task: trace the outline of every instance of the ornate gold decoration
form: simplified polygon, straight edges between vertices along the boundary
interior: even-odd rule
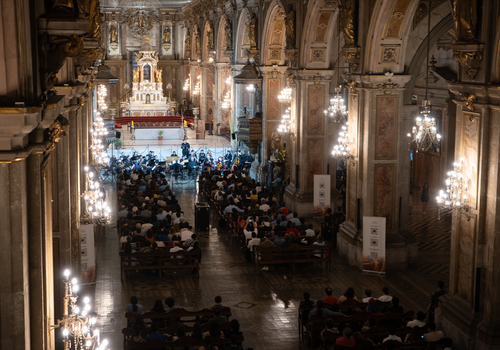
[[[393,84],[390,78],[387,82],[388,83],[378,84],[377,87],[379,90],[383,90],[383,93],[386,95],[392,94],[392,91],[397,89],[401,87],[398,84],[394,83]]]
[[[341,28],[344,35],[345,43],[346,46],[352,46],[356,45],[355,38],[354,14],[355,10],[355,0],[345,0],[344,4],[341,8],[341,13],[340,11],[341,16],[340,21]]]
[[[139,81],[139,72],[136,68],[136,70],[133,70],[133,83],[138,83]]]
[[[67,119],[61,116],[60,115],[48,129],[48,137],[50,144],[47,149],[45,153],[50,153],[55,149],[56,145],[62,137],[66,136],[66,131],[69,127],[69,123]]]
[[[459,62],[461,66],[465,69],[470,79],[473,81],[480,67],[480,62],[482,61],[483,55],[481,51],[471,51],[453,50],[453,59],[458,62]]]
[[[156,72],[156,81],[157,83],[162,84],[162,69],[158,69]]]
[[[195,40],[196,50],[196,54],[199,55],[201,54],[201,38],[199,33],[198,30],[195,34]]]
[[[353,47],[344,47],[343,50],[343,54],[345,59],[346,59],[349,64],[350,69],[354,71],[356,70],[359,64],[360,58],[359,47],[355,46]]]
[[[290,10],[285,19],[286,39],[286,43],[288,48],[294,48],[295,46],[295,37],[296,37],[295,33],[296,27],[295,29],[296,14],[294,10],[293,9],[293,5],[290,5]]]
[[[226,51],[232,51],[233,47],[232,38],[232,27],[231,23],[228,18],[226,18],[224,32],[225,30],[226,47]]]
[[[88,31],[87,37],[92,38],[98,39],[100,43],[102,39],[101,30],[101,17],[100,4],[99,0],[90,0],[89,14],[89,18]]]
[[[477,98],[475,94],[470,94],[472,95],[464,96],[463,95],[463,100],[465,103],[465,105],[469,111],[473,112],[475,109],[475,103],[477,102]],[[471,121],[473,121],[472,119]]]
[[[190,57],[191,55],[191,37],[189,31],[187,31],[185,42],[185,53],[186,57]]]
[[[477,0],[454,0],[453,5],[453,17],[455,24],[457,36],[459,42],[476,42],[477,9]]]
[[[163,43],[166,44],[171,44],[171,32],[170,25],[167,24],[165,27],[163,34]]]
[[[257,47],[257,19],[255,13],[252,13],[251,17],[248,24],[248,29],[250,45],[252,49],[256,49]]]
[[[159,24],[159,17],[156,10],[152,8],[130,8],[125,10],[125,12],[122,18],[121,24],[126,23],[134,35],[141,36],[147,35],[149,31],[153,28],[154,24]]]
[[[117,43],[118,41],[118,32],[117,28],[113,25],[111,25],[110,28],[109,35],[110,39],[110,43]]]
[[[211,25],[209,25],[207,34],[208,44],[208,50],[211,51],[215,50],[214,35],[214,31]]]
[[[356,91],[356,83],[355,81],[351,81],[347,83],[349,89],[351,93],[355,93]]]
[[[87,93],[83,93],[78,99],[78,108],[75,110],[80,111],[86,103],[88,99],[88,95]]]

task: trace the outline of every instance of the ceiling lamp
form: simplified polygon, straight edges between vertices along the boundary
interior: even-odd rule
[[[83,195],[85,202],[85,208],[84,213],[80,220],[84,223],[103,225],[109,224],[111,220],[111,210],[105,200],[105,194],[98,177],[98,173],[88,166],[84,168],[86,176],[86,187],[87,189]]]
[[[292,89],[291,87],[290,89],[288,77],[287,80],[287,86],[283,89],[278,97],[279,102],[282,103],[290,104],[292,100]]]
[[[344,100],[340,94],[341,90],[341,87],[338,87],[335,89],[336,93],[335,97],[330,100],[330,104],[327,110],[324,111],[325,115],[330,117],[334,122],[339,123],[346,119],[348,114],[346,107],[344,103]]]
[[[440,190],[439,195],[436,199],[438,204],[438,220],[440,220],[440,214],[441,210],[456,210],[464,213],[468,215],[470,208],[469,204],[470,200],[466,193],[469,189],[469,185],[463,175],[462,170],[465,159],[461,158],[459,163],[454,162],[454,170],[447,173],[446,186],[446,191]]]
[[[278,127],[278,132],[282,134],[286,134],[293,135],[293,133],[291,130],[291,117],[290,115],[291,111],[291,107],[288,107],[285,113],[282,117],[281,123]]]
[[[195,86],[195,88],[193,92],[193,95],[199,95],[200,93],[200,82],[201,76],[198,76],[197,78],[197,82]]]
[[[338,144],[334,146],[332,154],[335,158],[343,160],[345,164],[350,159],[354,158],[353,149],[353,140],[349,137],[348,130],[348,121],[342,128],[339,133]]]
[[[98,97],[98,109],[102,111],[107,110],[107,106],[105,100],[106,100],[107,92],[106,86],[104,84],[100,84],[98,87],[97,95]]]
[[[96,318],[90,315],[91,307],[89,297],[85,297],[80,309],[77,304],[79,286],[76,278],[70,279],[70,271],[65,269],[64,274],[65,295],[63,299],[63,318],[57,321],[57,325],[50,325],[51,330],[59,327],[62,331],[62,336],[64,345],[64,349],[85,350],[106,350],[108,344],[107,340],[100,341],[100,333],[96,326]]]
[[[431,10],[428,3],[428,7],[427,46],[427,54],[425,84],[425,99],[422,101],[423,109],[421,113],[424,117],[416,117],[416,125],[412,129],[412,133],[408,133],[407,136],[411,138],[413,133],[413,138],[410,142],[415,144],[417,154],[419,149],[425,151],[431,149],[438,153],[441,139],[441,135],[437,133],[436,124],[435,119],[430,117],[431,111],[431,101],[427,99],[428,97],[428,75],[430,70],[429,61],[429,51],[430,47],[429,43],[430,37],[430,22]]]

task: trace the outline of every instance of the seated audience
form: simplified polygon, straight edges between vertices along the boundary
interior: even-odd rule
[[[336,345],[339,345],[345,347],[354,347],[356,344],[355,340],[352,336],[352,331],[349,327],[345,327],[343,330],[343,336],[337,339],[336,341]]]
[[[434,322],[430,322],[426,324],[429,332],[424,334],[423,339],[428,342],[432,342],[437,341],[445,337],[442,331],[436,331],[436,325]]]

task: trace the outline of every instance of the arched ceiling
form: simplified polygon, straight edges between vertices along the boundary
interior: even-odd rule
[[[188,0],[101,0],[101,7],[134,7],[157,8],[180,8],[192,1]]]

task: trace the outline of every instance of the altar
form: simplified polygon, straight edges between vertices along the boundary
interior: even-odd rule
[[[158,140],[158,131],[163,131],[162,138],[163,136],[163,140],[182,140],[183,131],[181,127],[171,127],[169,128],[151,128],[135,129],[135,140]]]

